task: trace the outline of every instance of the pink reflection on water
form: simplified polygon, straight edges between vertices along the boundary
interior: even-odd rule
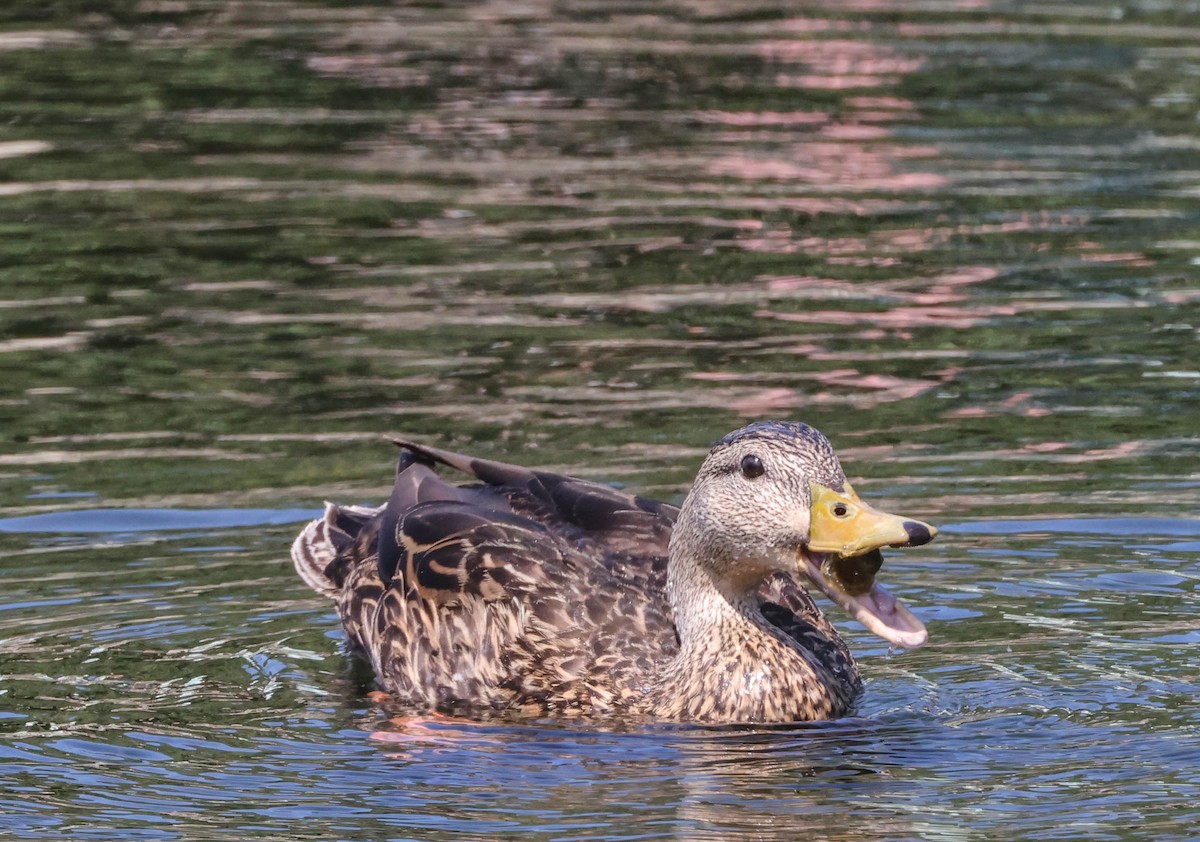
[[[943,323],[954,314],[962,312],[962,308],[947,306],[966,300],[967,292],[964,287],[987,282],[999,276],[999,269],[989,266],[963,266],[929,279],[913,279],[873,282],[856,282],[810,276],[765,276],[758,279],[770,293],[800,298],[862,300],[874,300],[894,304],[890,311],[876,312],[811,311],[792,313],[783,313],[765,308],[757,312],[760,317],[790,321],[818,323],[824,321],[843,324],[871,321],[887,322],[908,319],[903,314],[923,310],[930,314],[928,318],[921,318],[920,322],[933,321]],[[900,318],[887,314],[901,312]],[[977,312],[972,318],[985,315]],[[1003,313],[1015,312],[1006,308]]]
[[[840,32],[861,31],[868,29],[870,24],[864,21],[837,20],[821,18],[802,18],[798,17],[778,22],[773,28],[777,31],[797,34],[806,33],[820,33],[834,31]]]
[[[888,400],[898,400],[914,397],[939,386],[939,381],[901,378],[889,375],[871,374],[863,374],[854,369],[828,371],[817,376],[817,381],[830,386],[837,386],[855,389],[868,389],[888,392]]]
[[[735,112],[714,110],[710,111],[696,112],[691,116],[698,121],[738,127],[790,127],[806,125],[819,125],[829,122],[830,116],[822,112]]]
[[[1072,447],[1078,447],[1078,443],[1053,441],[1028,443],[1021,446],[993,451],[990,456],[994,458],[1042,459],[1049,464],[1084,464],[1117,459],[1142,457],[1155,451],[1155,445],[1146,440],[1131,440],[1118,443],[1108,447],[1094,448],[1076,452],[1070,452]]]
[[[914,72],[925,63],[922,57],[903,56],[878,43],[846,39],[791,39],[761,41],[756,46],[755,51],[766,60],[784,65],[799,65],[810,69],[812,76],[821,80],[867,78],[872,80],[870,86],[875,87],[877,77],[896,76]]]
[[[707,173],[714,176],[754,181],[767,180],[797,182],[813,185],[836,187],[840,190],[858,192],[889,191],[931,191],[946,187],[950,182],[944,175],[928,172],[897,172],[897,161],[908,156],[891,147],[866,147],[849,143],[800,145],[787,158],[769,157],[740,152],[714,158],[706,166]],[[885,130],[872,127],[844,127],[842,131],[846,136],[868,135],[880,137]]]
[[[1095,252],[1091,253],[1085,252],[1079,256],[1083,261],[1101,263],[1120,263],[1138,267],[1146,267],[1153,266],[1154,262],[1139,252],[1116,253],[1112,252]]]
[[[821,133],[824,137],[839,140],[878,140],[888,137],[891,133],[886,129],[879,126],[856,123],[836,123],[826,127]]]
[[[1089,449],[1078,457],[1078,461],[1086,461],[1096,459],[1118,458],[1125,456],[1140,455],[1148,450],[1148,442],[1134,440],[1119,443],[1109,447]]]
[[[1001,415],[1013,415],[1032,418],[1049,416],[1051,411],[1043,407],[1035,406],[1028,403],[1036,396],[1031,391],[1019,391],[1002,400],[993,404],[958,408],[945,413],[946,418],[976,418],[993,417]],[[1045,448],[1045,452],[1061,449],[1049,443],[1042,443],[1036,446]]]
[[[972,307],[920,306],[903,306],[884,311],[858,312],[835,310],[812,310],[800,312],[778,312],[764,309],[756,312],[755,316],[783,321],[834,326],[848,326],[866,322],[882,328],[894,329],[899,328],[944,327],[962,329],[973,327],[988,319],[1015,315],[1018,311],[1013,305],[985,305]]]
[[[793,408],[800,402],[800,395],[796,390],[789,388],[778,387],[759,390],[747,395],[740,396],[731,401],[732,408],[742,417],[752,417],[768,415],[775,411]]]
[[[735,385],[725,385],[714,388],[713,397],[745,417],[760,417],[774,412],[789,410],[806,405],[840,405],[866,409],[880,404],[912,398],[938,387],[944,382],[944,378],[928,379],[906,378],[874,373],[865,373],[856,368],[849,367],[809,373],[792,373],[788,378],[809,381],[817,387],[812,389],[780,386],[766,386],[740,389]],[[701,371],[688,374],[690,379],[717,384],[736,384],[761,376],[738,371]],[[805,357],[810,346],[800,346],[797,350]]]
[[[751,142],[768,138],[741,137],[743,149],[710,159],[705,168],[713,176],[751,181],[777,181],[837,188],[839,192],[927,192],[946,188],[949,179],[936,173],[907,171],[900,163],[913,157],[936,155],[938,150],[886,143],[892,133],[882,124],[913,114],[913,102],[887,92],[901,77],[923,66],[923,56],[903,55],[876,41],[844,38],[767,38],[754,45],[755,53],[779,68],[773,79],[776,86],[830,90],[867,89],[871,92],[849,98],[840,105],[836,116],[812,111],[747,113],[712,111],[697,115],[699,119],[741,129],[817,128],[819,134],[813,141],[795,143],[788,149],[756,150]],[[780,23],[775,30],[780,33],[845,32],[871,29],[870,23],[817,20],[801,17]],[[795,249],[776,240],[743,242],[745,248],[787,253]]]
[[[1030,452],[1041,453],[1048,453],[1057,452],[1068,448],[1072,446],[1070,442],[1054,441],[1041,442],[1026,444],[1023,449]]]
[[[899,80],[899,76],[869,75],[847,75],[827,76],[812,74],[791,75],[779,74],[773,79],[776,86],[783,88],[796,88],[816,90],[838,90],[862,88],[870,88],[896,84]]]

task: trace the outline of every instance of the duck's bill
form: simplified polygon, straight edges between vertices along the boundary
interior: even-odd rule
[[[813,483],[809,542],[800,554],[801,569],[819,589],[874,634],[901,648],[917,648],[927,641],[928,635],[924,625],[900,601],[873,580],[882,563],[881,546],[916,546],[929,542],[937,533],[937,529],[926,523],[900,517],[877,510],[862,502],[847,481],[842,492]]]

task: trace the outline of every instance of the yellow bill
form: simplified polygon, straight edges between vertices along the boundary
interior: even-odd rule
[[[859,555],[888,546],[917,546],[928,542],[936,536],[938,530],[930,524],[879,511],[862,501],[847,481],[843,491],[839,492],[817,483],[812,483],[812,498],[809,549],[815,552],[834,553],[844,558]]]
[[[882,512],[863,502],[846,481],[841,492],[813,482],[809,540],[801,555],[801,569],[813,583],[873,633],[900,647],[915,648],[924,644],[928,636],[924,626],[903,604],[873,580],[882,562],[880,548],[887,546],[916,546],[927,543],[936,536],[938,529],[927,523]]]

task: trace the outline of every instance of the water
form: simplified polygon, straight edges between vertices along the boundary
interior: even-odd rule
[[[220,3],[180,2],[9,4],[0,13],[0,388],[0,835],[16,838],[199,840],[240,834],[265,839],[1074,839],[1185,838],[1200,834],[1196,645],[1199,641],[1200,245],[1200,16],[1192,3],[966,3],[524,4]],[[827,432],[863,495],[943,527],[934,545],[890,557],[880,577],[928,622],[931,645],[898,655],[835,612],[868,679],[855,718],[800,727],[583,731],[548,722],[517,726],[392,722],[342,655],[334,613],[290,571],[288,543],[324,499],[371,503],[386,494],[393,456],[386,432],[584,475],[677,500],[710,441],[754,417],[803,418]]]

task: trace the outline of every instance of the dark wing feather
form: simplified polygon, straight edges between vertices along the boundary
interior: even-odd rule
[[[407,511],[397,523],[394,540],[399,556],[388,563],[389,575],[383,581],[414,590],[421,597],[441,604],[468,596],[477,596],[488,602],[511,596],[523,595],[547,578],[547,570],[553,567],[570,568],[570,562],[561,551],[559,543],[548,531],[537,523],[505,511],[482,509],[475,504],[458,501],[433,501],[421,504]],[[385,568],[381,555],[380,568]]]
[[[495,506],[528,517],[569,538],[593,543],[601,552],[619,555],[665,559],[671,530],[678,515],[678,508],[662,502],[625,494],[602,484],[505,463],[471,457],[394,438],[395,443],[423,464],[442,463],[475,477],[484,485],[473,489],[458,489],[460,494],[474,494],[473,500],[493,499]]]
[[[416,454],[405,450],[398,461],[395,481],[391,495],[381,514],[378,526],[378,561],[380,577],[384,582],[390,582],[401,556],[401,549],[397,542],[401,519],[417,506],[436,501],[455,501],[470,502],[474,497],[469,490],[447,483]]]

